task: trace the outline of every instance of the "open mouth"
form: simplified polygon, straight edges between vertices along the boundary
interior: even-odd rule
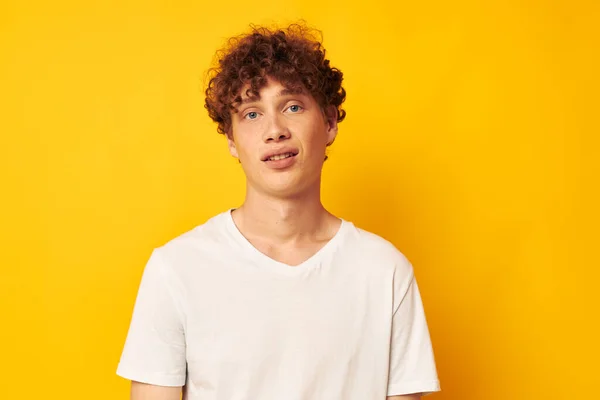
[[[267,158],[266,161],[275,161],[285,159],[291,157],[295,157],[293,156],[297,155],[291,152],[287,152],[289,153],[286,153],[275,155],[272,156]]]
[[[272,155],[262,160],[265,161],[277,161],[289,158],[296,156],[299,152],[295,152],[291,151],[292,152],[288,152],[279,154]]]

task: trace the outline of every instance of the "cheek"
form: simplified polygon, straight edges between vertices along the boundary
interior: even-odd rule
[[[248,135],[247,134],[244,130],[239,128],[240,127],[234,127],[233,134],[234,141],[238,154],[240,154],[244,152],[244,150],[247,146],[247,141],[246,139]]]
[[[328,138],[327,134],[324,130],[320,129],[315,129],[312,135],[311,135],[305,139],[306,146],[311,150],[311,153],[321,153],[325,151],[326,146]]]
[[[320,118],[315,118],[308,126],[297,127],[297,132],[306,132],[301,139],[305,146],[311,149],[315,149],[325,147],[328,141],[327,130],[323,122]]]
[[[241,137],[241,136],[237,138],[236,147],[239,158],[247,163],[250,162],[255,162],[259,151],[256,146],[255,142],[251,140],[248,140],[248,137]]]
[[[236,127],[235,134],[236,144],[238,148],[238,152],[243,152],[247,153],[254,148],[260,143],[262,130],[261,129],[260,124],[256,123],[251,124],[240,124]]]

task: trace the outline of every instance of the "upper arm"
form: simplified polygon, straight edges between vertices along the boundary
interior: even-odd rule
[[[409,395],[405,395],[389,396],[388,395],[387,400],[419,400],[421,399],[421,395],[419,394],[411,394]]]
[[[390,362],[387,394],[389,399],[418,399],[422,396],[440,390],[434,356],[425,313],[418,286],[412,266],[406,258],[399,260],[394,278],[394,298],[391,333]]]
[[[182,292],[171,270],[168,270],[155,250],[144,270],[125,343],[117,370],[117,374],[127,380],[165,387],[183,387],[186,382],[186,347],[184,317],[182,299],[178,296]]]
[[[172,387],[152,385],[135,381],[132,381],[131,388],[131,400],[180,400],[182,391],[182,387]]]

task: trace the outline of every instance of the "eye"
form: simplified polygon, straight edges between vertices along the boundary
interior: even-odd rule
[[[245,116],[245,118],[249,119],[253,120],[251,119],[256,119],[258,117],[258,113],[253,111],[248,113]]]
[[[288,108],[291,112],[296,113],[298,112],[303,108],[299,105],[292,105],[289,107]]]

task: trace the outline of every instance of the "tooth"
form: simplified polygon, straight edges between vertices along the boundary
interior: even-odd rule
[[[270,160],[274,161],[284,159],[293,156],[293,154],[291,153],[286,153],[284,154],[275,155],[270,157],[269,156],[269,161]]]

